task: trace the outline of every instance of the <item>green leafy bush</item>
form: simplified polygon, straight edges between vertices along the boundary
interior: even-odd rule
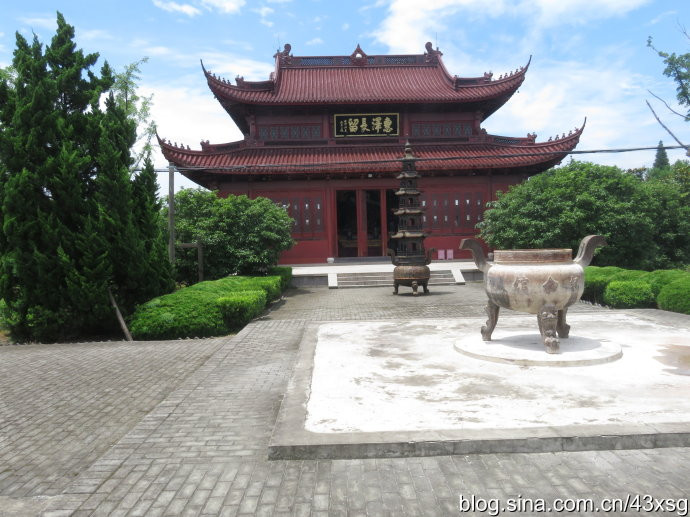
[[[283,208],[267,198],[259,197],[251,199],[244,195],[221,198],[216,193],[198,189],[184,189],[175,194],[175,216],[177,239],[182,242],[203,242],[204,272],[207,278],[216,279],[235,274],[250,275],[265,274],[277,263],[281,252],[293,246],[294,242],[291,236],[294,222]],[[196,249],[180,249],[176,255],[175,269],[178,281],[193,283],[197,277],[197,266]],[[167,215],[167,208],[162,211]]]
[[[609,244],[599,250],[594,258],[594,265],[614,265],[630,268],[650,270],[661,268],[680,267],[690,255],[690,204],[685,193],[677,184],[658,181],[646,182],[615,167],[573,161],[562,167],[549,170],[498,194],[496,201],[488,202],[483,221],[478,224],[481,238],[493,248],[502,249],[535,248],[570,248],[577,249],[582,238],[591,234],[603,235]]]
[[[633,270],[625,269],[610,275],[610,281],[633,281],[640,280],[645,281],[644,279],[650,272],[639,270]]]
[[[241,291],[232,293],[227,296],[219,298],[217,301],[228,328],[236,328],[244,326],[253,318],[259,315],[263,310],[266,304],[267,299],[266,294],[263,290],[257,290],[253,291]]]
[[[287,289],[290,285],[292,278],[292,268],[287,266],[275,266],[269,270],[269,275],[276,276],[280,276],[281,282],[281,289],[283,290]]]
[[[156,298],[138,307],[131,319],[130,330],[133,337],[139,340],[166,339],[172,339],[184,337],[205,337],[224,334],[229,331],[217,301],[218,297],[202,291],[185,288],[170,294]]]
[[[603,304],[603,295],[607,285],[611,281],[611,277],[625,270],[615,266],[598,267],[596,266],[589,266],[585,268],[585,284],[582,299],[595,303]]]
[[[604,303],[609,306],[615,308],[642,308],[653,307],[655,304],[655,299],[651,287],[648,283],[641,280],[612,280],[607,286],[604,292],[603,299]]]
[[[281,292],[281,276],[252,277],[238,276],[231,276],[212,281],[206,281],[154,299],[138,307],[130,321],[130,330],[135,339],[170,339],[190,337],[203,337],[223,335],[242,326],[261,313],[268,301],[278,298]]]
[[[690,314],[690,274],[688,276],[665,285],[661,290],[657,299],[657,303],[660,309],[686,314]]]
[[[655,297],[657,297],[664,286],[681,278],[690,277],[690,273],[677,269],[673,269],[669,270],[658,270],[647,273],[642,279],[650,284]]]

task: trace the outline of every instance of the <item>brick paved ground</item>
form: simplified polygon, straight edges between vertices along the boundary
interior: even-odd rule
[[[481,293],[477,286],[449,287],[428,298],[392,297],[387,288],[360,290],[297,289],[263,319],[252,323],[236,336],[223,339],[128,345],[123,343],[9,347],[0,347],[0,417],[0,515],[33,515],[45,509],[45,515],[370,515],[459,515],[458,496],[490,498],[527,497],[555,498],[618,497],[639,493],[660,497],[687,498],[690,487],[690,448],[537,454],[508,454],[374,460],[266,461],[266,448],[306,320],[369,319],[464,315],[481,316]],[[576,310],[604,310],[582,304]],[[427,303],[438,308],[436,312],[424,307]]]

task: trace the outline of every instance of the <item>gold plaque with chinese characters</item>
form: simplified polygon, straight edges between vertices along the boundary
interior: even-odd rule
[[[334,137],[340,137],[386,136],[395,136],[399,135],[399,113],[377,113],[375,114],[338,114],[334,115]]]

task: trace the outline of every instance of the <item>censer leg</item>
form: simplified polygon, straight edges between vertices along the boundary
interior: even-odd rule
[[[411,286],[413,290],[413,296],[417,296],[418,294],[418,285],[417,281],[413,281],[411,285]]]
[[[547,353],[559,353],[559,341],[557,337],[558,315],[558,311],[551,305],[546,305],[540,309],[537,315],[539,328]]]
[[[490,301],[489,300],[485,308],[488,318],[485,326],[481,327],[481,333],[483,341],[491,341],[491,336],[496,326],[499,314],[499,306]]]
[[[567,308],[558,311],[557,325],[556,329],[559,337],[562,338],[568,338],[569,335],[570,325],[567,324],[566,321]]]

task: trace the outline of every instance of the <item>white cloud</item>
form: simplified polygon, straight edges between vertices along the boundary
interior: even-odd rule
[[[78,36],[78,40],[110,40],[114,39],[113,35],[107,31],[99,29],[83,30],[77,28]]]
[[[214,52],[205,52],[201,57],[206,68],[214,73],[227,79],[234,79],[237,75],[242,76],[247,80],[267,80],[270,74],[275,68],[275,64],[270,58],[265,62],[253,60],[239,55]],[[198,63],[199,56],[197,56],[194,62]]]
[[[319,45],[324,43],[323,41],[320,37],[316,37],[306,42],[306,45]]]
[[[210,10],[216,10],[222,13],[230,14],[234,13],[239,12],[241,8],[246,4],[245,0],[201,0],[201,4],[206,8]]]
[[[458,21],[465,23],[488,18],[509,17],[525,24],[528,28],[525,40],[529,47],[534,48],[544,28],[562,25],[581,25],[594,20],[620,16],[647,3],[652,0],[599,0],[595,2],[583,2],[579,0],[520,0],[515,2],[507,0],[494,0],[490,2],[483,0],[427,0],[423,3],[416,0],[391,0],[387,14],[373,34],[374,39],[387,46],[393,52],[418,52],[425,41],[434,41],[436,33],[443,33],[450,30],[457,31]],[[451,17],[459,14],[458,18],[451,21]],[[378,3],[371,7],[380,7]]]
[[[648,22],[648,25],[654,25],[658,23],[663,19],[669,16],[676,15],[678,11],[667,11],[660,14]]]
[[[342,28],[343,31],[345,31],[349,29],[350,27],[351,26],[347,23],[343,23]]]
[[[201,11],[195,7],[189,4],[179,4],[173,1],[152,0],[155,6],[168,12],[180,13],[192,17],[201,14]]]
[[[593,2],[583,2],[579,0],[522,0],[517,7],[518,11],[526,14],[532,11],[537,17],[537,24],[541,26],[552,26],[582,24],[592,20],[621,16],[628,12],[637,9],[651,0],[600,0]]]
[[[587,123],[577,149],[582,150],[607,149],[654,146],[661,140],[670,143],[670,138],[656,122],[643,101],[648,97],[647,88],[654,87],[648,78],[630,71],[615,63],[602,60],[598,62],[557,62],[533,63],[521,88],[501,109],[484,122],[483,126],[491,133],[512,136],[523,136],[530,132],[538,133],[537,142],[547,141],[550,136],[560,135],[582,125],[583,120],[587,116]],[[627,168],[650,165],[654,158],[654,151],[613,154],[593,154],[575,155],[576,159],[616,165]],[[672,161],[683,157],[677,153],[668,152]]]
[[[252,11],[260,15],[260,23],[268,27],[273,27],[274,23],[266,18],[268,16],[275,12],[273,8],[265,6],[261,6],[263,7],[252,9]]]
[[[252,11],[260,15],[262,18],[274,13],[274,9],[270,7],[265,6],[261,6],[263,7],[252,9]]]
[[[169,55],[173,53],[172,49],[164,46],[151,46],[145,48],[145,51],[148,56],[162,56]]]
[[[279,4],[288,3],[292,1],[293,0],[265,0],[269,3],[275,4]]]
[[[27,17],[23,18],[19,18],[21,22],[32,27],[39,27],[52,30],[55,30],[57,26],[56,18],[52,17]]]
[[[141,89],[142,94],[147,95],[153,94],[152,118],[157,124],[159,135],[163,138],[199,150],[201,140],[208,140],[213,143],[220,143],[241,140],[243,136],[232,120],[204,84],[195,88],[148,85],[142,84]],[[167,163],[158,147],[154,145],[154,164],[156,168],[167,168]],[[196,187],[197,185],[178,174],[175,174],[175,189],[186,187]],[[159,182],[162,192],[168,192],[168,173],[159,173]]]

